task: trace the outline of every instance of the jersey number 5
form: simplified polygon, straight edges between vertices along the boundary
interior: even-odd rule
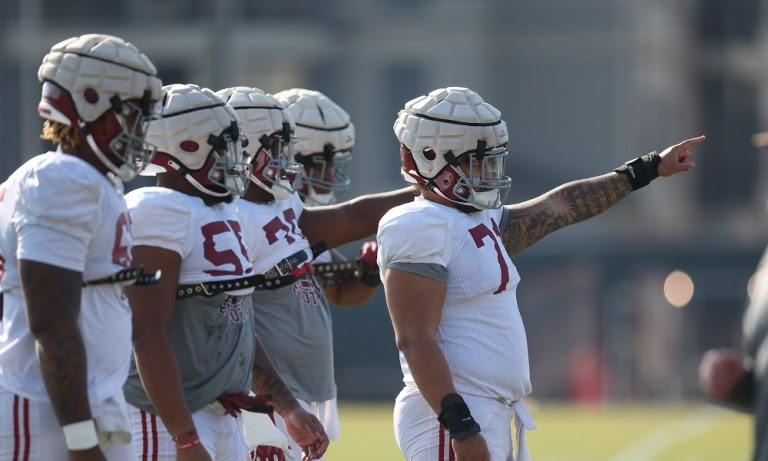
[[[485,246],[484,238],[487,237],[493,242],[497,255],[499,265],[501,272],[501,282],[499,287],[493,294],[498,294],[504,291],[509,280],[509,269],[502,253],[501,246],[496,236],[501,237],[501,233],[497,224],[493,218],[491,218],[491,222],[493,229],[493,233],[484,223],[468,230],[478,248]]]
[[[243,275],[243,269],[240,257],[231,249],[220,251],[215,248],[214,236],[229,232],[234,234],[239,245],[239,250],[244,260],[249,261],[246,249],[242,242],[240,222],[233,220],[211,222],[202,226],[202,232],[204,236],[204,257],[216,266],[221,266],[227,264],[234,266],[234,270],[221,270],[217,269],[203,271],[213,276],[228,275]]]

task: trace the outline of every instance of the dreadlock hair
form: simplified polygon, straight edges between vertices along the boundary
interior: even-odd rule
[[[51,120],[45,120],[42,128],[41,139],[50,141],[54,144],[61,145],[64,150],[73,150],[80,145],[80,139],[75,129],[71,126],[66,125],[62,123]]]

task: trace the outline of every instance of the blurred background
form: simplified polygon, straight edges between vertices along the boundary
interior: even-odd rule
[[[279,0],[0,0],[0,173],[4,178],[25,160],[50,148],[37,138],[42,124],[35,111],[40,89],[35,72],[51,45],[71,36],[94,32],[116,35],[136,44],[157,66],[164,83],[194,83],[216,89],[238,85],[256,86],[272,93],[295,86],[321,90],[349,112],[358,134],[350,171],[354,183],[346,198],[400,187],[398,145],[391,129],[397,111],[410,99],[443,86],[468,86],[502,111],[510,132],[508,172],[514,182],[508,200],[512,203],[534,197],[566,181],[601,174],[634,157],[704,133],[708,142],[695,149],[697,167],[693,173],[656,181],[602,216],[553,234],[513,259],[522,277],[517,296],[528,332],[535,399],[591,402],[644,400],[681,401],[697,399],[696,368],[701,353],[712,346],[739,346],[740,317],[749,294],[750,278],[768,239],[768,154],[751,146],[751,135],[768,127],[768,0],[681,0]],[[401,387],[397,353],[382,293],[360,309],[334,311],[337,377],[340,399],[392,400]],[[353,258],[360,245],[349,245],[342,250]]]

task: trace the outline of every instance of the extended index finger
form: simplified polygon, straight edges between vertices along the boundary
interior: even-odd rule
[[[702,143],[706,140],[706,135],[702,135],[697,137],[688,139],[683,141],[677,145],[677,147],[681,147],[687,149]]]

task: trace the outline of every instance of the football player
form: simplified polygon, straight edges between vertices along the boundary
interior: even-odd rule
[[[233,198],[244,194],[251,169],[235,111],[212,91],[192,85],[164,86],[163,117],[149,125],[148,137],[159,149],[144,174],[157,175],[157,186],[138,189],[126,195],[134,230],[134,260],[148,269],[163,271],[162,281],[155,286],[126,290],[134,309],[135,366],[131,369],[125,389],[131,408],[134,442],[138,454],[148,459],[173,460],[227,460],[247,459],[247,447],[240,410],[267,412],[271,410],[264,398],[249,395],[249,391],[268,390],[285,418],[312,422],[311,416],[298,406],[289,409],[281,403],[293,398],[272,367],[254,332],[251,297],[255,284],[253,268],[242,238],[243,232]],[[321,455],[328,441],[319,424],[312,428],[301,427],[300,442],[309,451]]]
[[[377,236],[380,247],[378,257],[388,307],[395,332],[405,386],[396,400],[394,421],[397,443],[407,459],[416,461],[457,459],[505,461],[529,459],[524,431],[535,427],[521,399],[531,392],[526,338],[515,295],[520,276],[509,258],[555,230],[595,216],[655,178],[687,171],[694,167],[690,148],[703,142],[704,136],[687,140],[663,151],[642,156],[605,175],[567,183],[537,198],[518,204],[503,206],[503,192],[510,187],[510,178],[503,174],[509,133],[499,111],[468,88],[448,87],[408,101],[396,120],[393,128],[400,143],[401,173],[420,195],[412,202],[389,211],[381,220]],[[514,421],[518,448],[513,456],[510,425]]]
[[[218,92],[238,113],[249,146],[255,154],[252,161],[251,184],[238,206],[243,224],[244,239],[256,273],[272,279],[289,280],[282,288],[257,292],[253,296],[256,331],[273,361],[276,368],[302,406],[317,416],[331,439],[338,438],[338,420],[334,374],[331,314],[328,302],[312,271],[313,246],[322,241],[330,248],[371,235],[384,211],[413,198],[408,189],[393,192],[367,195],[339,204],[306,209],[298,192],[301,182],[302,166],[294,161],[292,137],[295,124],[291,114],[278,99],[257,89],[237,87]],[[302,448],[294,446],[291,452],[300,453]],[[278,426],[285,431],[285,426],[278,421]]]
[[[123,390],[131,355],[131,310],[121,291],[124,284],[136,282],[141,274],[131,257],[131,225],[121,183],[135,177],[139,164],[145,164],[153,149],[144,142],[146,126],[161,95],[161,83],[150,60],[133,45],[117,37],[94,34],[70,38],[53,46],[37,72],[43,88],[38,112],[44,119],[42,138],[57,144],[57,150],[33,157],[12,174],[0,187],[0,259],[3,263],[0,344],[0,460],[135,460]]]
[[[317,91],[295,88],[275,94],[294,118],[296,125],[295,135],[296,143],[293,149],[293,158],[305,168],[299,193],[306,207],[324,206],[337,203],[341,194],[349,188],[351,180],[346,173],[347,164],[352,158],[352,148],[355,142],[355,130],[346,111],[325,95]],[[325,266],[328,270],[316,270],[315,275],[329,301],[335,305],[343,307],[358,307],[371,299],[380,283],[376,262],[377,242],[373,241],[363,242],[356,261],[346,264],[347,259],[339,252],[332,249],[319,254],[313,261],[317,269]],[[336,269],[343,266],[344,270]]]

